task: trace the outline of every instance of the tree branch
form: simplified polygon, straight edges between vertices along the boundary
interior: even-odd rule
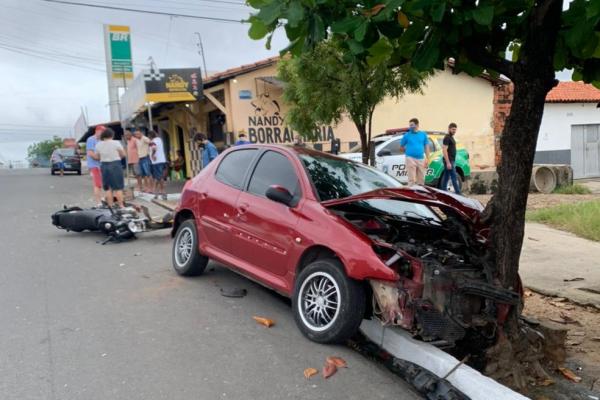
[[[506,76],[507,77],[512,79],[514,72],[514,67],[515,63],[513,62],[497,56],[495,56],[482,49],[478,49],[474,47],[467,47],[466,51],[469,58],[479,65],[484,67],[487,69],[491,69]]]

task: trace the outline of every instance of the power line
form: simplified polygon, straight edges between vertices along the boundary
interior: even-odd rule
[[[141,13],[170,16],[175,17],[181,17],[186,18],[208,20],[217,22],[240,23],[247,23],[243,20],[237,20],[225,18],[212,17],[184,14],[171,13],[158,11],[137,9],[95,4],[74,2],[63,0],[40,0],[45,2],[69,5],[78,6],[97,8],[114,10],[121,11]]]
[[[35,54],[30,52],[21,50],[17,48],[11,47],[1,44],[0,43],[0,48],[8,51],[25,55],[36,58],[59,63],[66,65],[72,66],[105,73],[106,71],[102,69],[91,67],[62,60],[39,54]]]

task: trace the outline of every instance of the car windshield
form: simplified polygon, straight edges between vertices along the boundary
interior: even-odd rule
[[[307,170],[321,201],[343,198],[368,192],[376,189],[387,188],[395,188],[402,187],[401,183],[389,175],[367,166],[347,160],[325,155],[311,154],[300,154],[299,156]]]
[[[359,143],[353,146],[349,149],[348,153],[361,153],[362,151],[362,146],[360,142]],[[373,140],[375,146],[376,146],[384,142],[386,140],[380,140],[374,139],[376,140]]]

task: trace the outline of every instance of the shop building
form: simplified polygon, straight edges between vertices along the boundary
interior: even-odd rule
[[[223,148],[234,142],[240,133],[245,133],[250,141],[258,143],[291,143],[295,133],[286,123],[285,118],[288,108],[283,101],[283,83],[277,79],[277,63],[280,57],[273,57],[211,75],[203,81],[197,95],[183,99],[174,95],[153,97],[132,86],[121,99],[132,125],[148,126],[151,117],[154,129],[162,135],[171,159],[176,156],[176,150],[183,150],[186,161],[187,177],[195,175],[199,169],[199,151],[192,139],[194,132],[204,132],[218,148]],[[384,133],[387,129],[407,126],[409,118],[416,117],[421,121],[421,129],[444,132],[450,122],[456,122],[459,127],[457,138],[470,152],[471,164],[474,169],[496,166],[498,139],[504,125],[504,117],[510,108],[512,93],[508,81],[487,76],[471,77],[465,74],[453,74],[451,63],[446,70],[437,73],[429,79],[422,94],[410,94],[399,100],[388,98],[375,110],[373,124],[374,134]],[[346,151],[359,141],[358,132],[349,118],[343,118],[338,125],[325,125],[318,127],[317,140],[312,144],[315,148],[328,151],[332,139],[339,139],[342,146],[341,151]],[[161,70],[168,81],[168,70]]]

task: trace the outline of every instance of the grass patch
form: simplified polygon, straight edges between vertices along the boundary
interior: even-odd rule
[[[573,233],[577,235],[591,240],[600,241],[600,199],[572,204],[565,204],[549,208],[528,212],[526,216],[528,221],[538,222],[550,225]]]
[[[592,194],[591,190],[587,187],[576,183],[577,184],[562,186],[558,186],[553,192],[553,193],[558,194],[570,194],[574,195],[587,194]]]

